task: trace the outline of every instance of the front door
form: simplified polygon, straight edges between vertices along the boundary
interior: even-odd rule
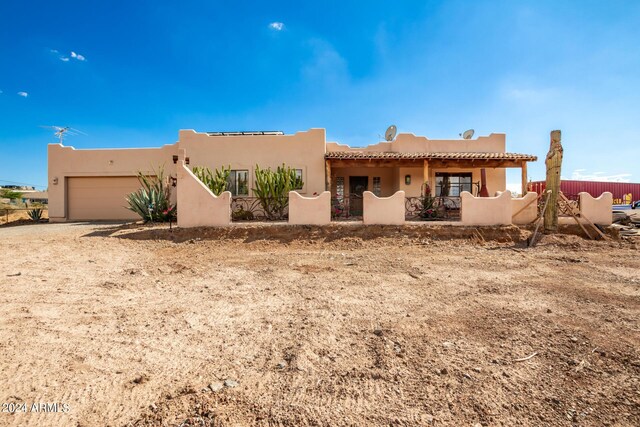
[[[349,211],[351,216],[363,216],[363,194],[368,188],[368,176],[349,176],[349,207],[350,205]]]

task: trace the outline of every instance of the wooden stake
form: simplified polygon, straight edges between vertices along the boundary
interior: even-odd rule
[[[541,216],[542,217],[537,220],[537,224],[533,234],[528,243],[529,248],[530,247],[535,245],[535,241],[540,226],[547,210],[548,205],[551,193],[551,190],[547,190],[546,193],[546,197],[544,205],[542,211]]]
[[[576,221],[580,225],[587,235],[591,238],[591,236],[582,225],[577,218],[578,215],[588,223],[601,237],[601,238],[606,239],[606,237],[594,223],[585,216],[578,211],[574,209],[569,200],[562,192],[560,194],[561,199],[564,200],[570,210],[570,212]]]
[[[553,130],[551,134],[550,148],[545,160],[546,168],[546,190],[552,190],[548,197],[548,208],[545,212],[544,217],[544,226],[545,232],[556,232],[558,227],[558,201],[561,179],[561,169],[563,154],[563,149],[561,143],[561,130]]]
[[[513,213],[512,218],[514,218],[516,217],[533,203],[539,201],[539,200],[543,195],[544,194],[540,194],[537,198],[533,199],[528,203],[520,209],[514,214]]]

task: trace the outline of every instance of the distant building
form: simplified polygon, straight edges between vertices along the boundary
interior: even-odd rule
[[[23,203],[33,204],[35,203],[44,204],[48,204],[48,191],[32,191],[30,192],[26,192],[22,193],[22,197],[21,198]]]

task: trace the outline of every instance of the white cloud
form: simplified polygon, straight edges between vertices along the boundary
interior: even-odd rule
[[[19,91],[21,92],[17,92],[17,95],[25,98],[28,97],[29,94],[27,92]]]
[[[60,54],[60,52],[56,49],[50,49],[51,54],[56,55],[60,61],[64,62],[68,62],[72,59],[74,59],[81,62],[86,61],[86,57],[74,51],[69,52],[69,54]]]
[[[284,28],[284,24],[281,22],[273,22],[269,24],[269,28],[276,31],[280,31]]]
[[[70,52],[71,57],[79,61],[85,61],[86,59],[84,56],[73,51]]]
[[[575,169],[571,175],[571,180],[597,181],[606,182],[630,182],[632,174],[631,173],[627,173],[611,174],[607,175],[603,172],[598,172],[588,173],[586,169]]]

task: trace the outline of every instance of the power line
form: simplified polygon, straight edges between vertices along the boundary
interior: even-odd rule
[[[23,185],[37,187],[46,187],[46,185],[33,184],[31,183],[18,182],[6,180],[1,180],[0,178],[0,182],[5,183],[19,185]]]

